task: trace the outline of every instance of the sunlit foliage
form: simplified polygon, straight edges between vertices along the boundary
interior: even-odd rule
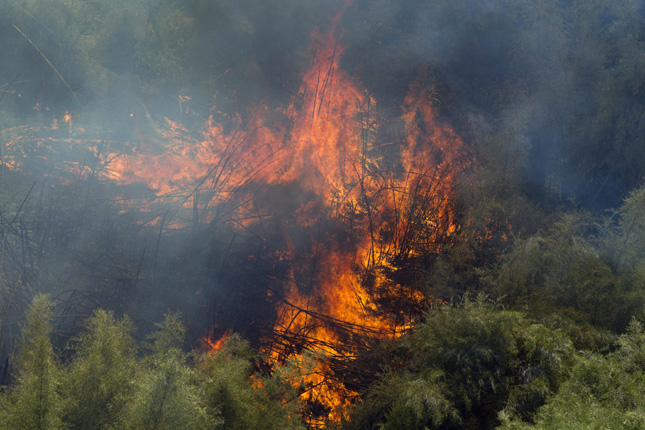
[[[529,420],[536,411],[567,377],[573,357],[572,343],[564,333],[533,322],[520,313],[504,310],[482,298],[475,300],[467,299],[456,305],[448,305],[430,311],[414,333],[404,338],[395,354],[392,366],[368,392],[364,402],[357,406],[352,421],[346,428],[376,428],[399,429],[479,428],[494,425],[497,421],[497,414],[502,410]]]
[[[33,303],[23,328],[21,345],[16,358],[17,375],[14,387],[5,387],[0,394],[0,429],[30,429],[124,429],[149,430],[204,429],[233,429],[248,430],[260,428],[289,429],[302,429],[292,388],[282,377],[279,368],[273,375],[255,376],[251,364],[256,357],[245,342],[233,335],[221,351],[190,358],[183,350],[185,328],[176,315],[168,314],[151,337],[151,343],[137,346],[132,336],[132,322],[126,317],[117,320],[111,312],[98,310],[88,320],[86,329],[71,345],[71,358],[65,364],[54,353],[50,337],[51,301],[45,296],[38,296]]]

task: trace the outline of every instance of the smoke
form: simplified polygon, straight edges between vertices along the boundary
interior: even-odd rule
[[[622,103],[612,99],[618,92],[628,99],[637,100],[616,88],[632,86],[625,79],[641,81],[640,72],[624,67],[640,61],[631,34],[643,23],[643,1],[620,5],[612,2],[561,2],[469,1],[453,2],[421,2],[357,1],[345,18],[346,38],[350,45],[346,62],[354,62],[362,80],[380,101],[391,99],[392,106],[399,106],[406,80],[423,73],[436,85],[442,108],[465,135],[471,131],[463,119],[473,115],[484,115],[498,132],[503,132],[505,111],[529,111],[524,124],[510,125],[513,130],[523,129],[522,135],[505,143],[510,152],[516,152],[514,146],[529,143],[525,170],[520,178],[541,196],[561,202],[571,198],[591,208],[604,208],[617,204],[628,189],[638,185],[642,178],[642,167],[632,165],[626,170],[606,165],[603,159],[610,153],[618,159],[632,158],[627,154],[636,148],[619,137],[590,129],[608,120],[607,115],[619,118],[624,114]],[[480,144],[490,139],[490,135],[473,136]],[[612,81],[613,90],[601,83]],[[641,133],[633,130],[632,137]]]
[[[283,298],[285,280],[291,276],[285,255],[310,253],[320,231],[339,235],[337,225],[297,225],[298,208],[313,198],[308,190],[268,185],[257,193],[256,208],[279,207],[272,213],[258,211],[256,224],[241,234],[245,220],[224,217],[234,210],[224,204],[212,219],[202,220],[207,198],[185,187],[161,203],[154,191],[142,184],[116,185],[103,167],[116,154],[135,153],[166,154],[181,147],[170,136],[178,132],[192,142],[203,143],[204,128],[211,117],[227,137],[251,122],[260,106],[271,112],[262,132],[289,122],[283,107],[297,103],[305,71],[312,61],[311,33],[324,34],[346,1],[280,0],[53,2],[7,0],[0,5],[0,143],[3,149],[0,210],[4,217],[2,233],[16,256],[10,280],[25,286],[24,302],[31,292],[40,289],[56,293],[70,315],[97,306],[108,306],[137,316],[142,322],[155,320],[170,307],[188,314],[196,338],[214,318],[257,339],[276,317],[275,304]],[[491,184],[480,189],[507,189],[507,202],[519,196],[557,208],[571,198],[592,209],[612,207],[642,179],[645,166],[641,152],[645,126],[642,116],[644,2],[522,1],[356,0],[347,7],[337,31],[338,43],[344,48],[341,66],[376,102],[376,114],[383,124],[375,138],[382,147],[383,166],[397,166],[403,138],[402,105],[412,83],[428,88],[428,103],[466,139]],[[165,118],[182,125],[186,131],[167,125]],[[313,202],[311,212],[324,210]],[[12,160],[22,168],[12,170]]]

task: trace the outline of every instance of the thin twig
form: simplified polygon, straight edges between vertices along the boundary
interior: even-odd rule
[[[64,78],[45,55],[25,33],[18,27],[14,23],[13,27],[32,45],[47,63],[55,72],[67,87],[74,97],[78,103],[82,106],[82,104],[70,86]]]

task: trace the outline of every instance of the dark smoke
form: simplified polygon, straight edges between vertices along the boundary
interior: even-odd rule
[[[252,230],[241,236],[225,220],[162,235],[163,226],[145,227],[145,223],[157,216],[169,223],[178,212],[176,205],[159,206],[151,213],[120,205],[129,195],[143,204],[156,199],[143,185],[119,187],[93,174],[97,155],[79,143],[44,152],[34,144],[52,137],[96,140],[95,146],[132,143],[153,151],[161,151],[164,144],[157,129],[165,117],[179,121],[197,135],[210,114],[220,121],[235,113],[246,119],[261,100],[276,108],[295,97],[310,59],[310,36],[314,28],[327,29],[334,14],[342,7],[344,1],[254,0],[123,0],[107,2],[54,2],[7,0],[0,2],[0,138],[4,157],[18,146],[27,148],[23,171],[14,172],[4,165],[0,182],[0,230],[5,248],[0,287],[3,331],[0,358],[7,354],[22,308],[35,291],[51,292],[60,301],[62,315],[82,315],[101,305],[135,316],[143,328],[169,309],[183,311],[196,340],[214,320],[222,332],[230,327],[256,340],[270,327],[287,270],[280,255],[286,230],[299,252],[311,248],[312,233],[289,224],[294,202],[308,199],[303,190],[267,189],[260,193],[273,203],[284,198],[283,213],[274,214],[272,235]],[[495,199],[511,214],[513,201],[529,202],[551,211],[571,204],[598,211],[614,207],[643,180],[645,129],[644,2],[472,0],[354,0],[342,18],[338,40],[346,49],[341,63],[373,96],[386,123],[379,136],[383,144],[400,145],[400,117],[402,102],[412,81],[434,87],[434,103],[474,150],[482,179],[480,200]],[[74,186],[60,185],[65,163],[73,160],[90,169]],[[60,121],[67,111],[85,134],[71,137],[62,124],[58,131],[46,131],[54,119]],[[73,333],[78,321],[72,317],[61,319],[60,333]]]

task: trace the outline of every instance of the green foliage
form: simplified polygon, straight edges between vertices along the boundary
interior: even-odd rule
[[[448,427],[453,426],[457,427],[462,424],[462,420],[457,409],[447,398],[443,383],[445,379],[443,372],[435,370],[424,374],[410,374],[412,373],[386,375],[382,380],[370,389],[365,399],[356,408],[353,412],[351,422],[344,424],[347,429],[371,429],[375,428],[390,429],[416,429]]]
[[[491,270],[488,280],[488,291],[494,296],[503,298],[504,302],[518,309],[525,309],[534,316],[547,318],[552,314],[558,312],[581,324],[590,324],[601,329],[608,329],[618,332],[623,331],[632,316],[641,313],[645,300],[645,284],[642,277],[632,271],[618,270],[603,256],[608,242],[602,239],[604,226],[589,216],[570,214],[561,216],[560,220],[542,232],[523,240],[517,240],[510,252],[502,257],[498,265]]]
[[[135,382],[135,394],[128,404],[123,415],[120,419],[121,423],[117,428],[130,429],[165,429],[169,430],[178,428],[191,429],[203,429],[212,428],[216,421],[208,416],[206,409],[201,401],[198,388],[191,384],[192,370],[171,354],[154,360],[150,369],[142,371]]]
[[[50,123],[52,114],[61,116],[68,109],[79,122],[110,129],[126,125],[133,110],[145,122],[148,109],[156,116],[175,115],[178,96],[188,96],[199,109],[198,128],[208,114],[213,95],[221,94],[223,100],[241,98],[245,104],[240,111],[266,95],[265,91],[272,85],[297,87],[299,83],[298,69],[290,58],[305,53],[315,13],[325,8],[315,3],[243,0],[190,1],[162,0],[117,0],[109,2],[9,0],[5,2],[0,18],[2,38],[1,86],[12,86],[5,101],[14,104],[7,114],[24,118],[41,117]],[[22,30],[24,36],[14,29],[14,25]],[[35,105],[43,111],[33,111]]]
[[[203,382],[206,400],[210,410],[219,410],[224,421],[223,428],[227,430],[250,430],[259,428],[268,429],[302,429],[302,423],[298,420],[296,396],[288,382],[283,378],[280,369],[276,369],[271,376],[265,377],[256,374],[251,376],[252,360],[254,355],[247,342],[233,334],[225,343],[221,350],[204,357],[198,372],[199,379]]]
[[[553,395],[537,419],[539,428],[643,428],[643,329],[631,317],[642,317],[645,304],[645,186],[637,187],[643,180],[645,65],[642,1],[574,0],[440,0],[355,0],[347,10],[349,24],[338,40],[347,67],[378,102],[377,114],[399,110],[411,76],[435,75],[442,112],[451,115],[458,133],[471,142],[477,169],[463,181],[457,212],[463,215],[460,233],[466,238],[442,254],[417,259],[429,295],[446,299],[484,284],[486,292],[514,311],[502,310],[482,300],[432,310],[414,333],[402,339],[388,368],[354,412],[353,428],[471,428],[496,425],[499,412],[507,428],[528,428],[537,408]],[[326,2],[290,0],[117,0],[109,2],[68,0],[8,0],[2,6],[0,33],[3,145],[7,149],[25,124],[38,128],[70,109],[78,130],[91,123],[90,133],[119,129],[146,116],[132,127],[140,134],[151,105],[154,118],[177,112],[187,121],[188,109],[176,103],[179,95],[191,97],[191,116],[201,126],[216,93],[229,112],[245,113],[252,104],[272,93],[297,94],[314,20],[322,31],[331,10]],[[279,367],[262,376],[253,365],[258,359],[247,344],[234,336],[223,349],[194,366],[182,350],[184,327],[172,314],[158,327],[146,358],[138,358],[130,321],[99,310],[88,321],[87,332],[76,338],[72,359],[62,366],[52,350],[49,321],[51,303],[39,295],[27,315],[16,360],[15,386],[0,394],[0,429],[68,428],[299,428],[294,393]],[[54,219],[93,219],[86,203],[81,215],[65,211],[52,187],[49,219],[38,228],[27,221],[26,210],[43,211],[46,192],[10,217],[17,242],[3,240],[0,318],[13,320],[5,314],[40,284],[52,291],[70,278],[64,270],[87,257],[84,245],[45,261],[37,244],[54,254],[74,243],[86,243],[113,259],[123,273],[132,272],[122,257],[133,242],[149,243],[134,233],[127,242],[99,228],[106,243]],[[545,216],[572,197],[593,210],[615,205],[632,190],[611,219],[585,214],[554,215],[557,220],[544,227]],[[584,353],[567,383],[573,348],[606,352],[613,339],[628,328],[612,354]],[[379,129],[387,148],[401,139],[395,123]],[[6,268],[19,261],[22,249],[22,267],[11,281]],[[3,177],[3,189],[18,190]],[[109,253],[96,244],[114,243]],[[48,137],[36,133],[34,141],[47,142]],[[16,205],[2,201],[3,210]]]
[[[614,223],[607,226],[604,238],[605,245],[603,250],[607,259],[616,269],[625,271],[634,270],[642,272],[645,268],[645,184],[630,193],[614,216]]]
[[[50,323],[52,303],[46,295],[39,295],[34,300],[26,314],[26,321],[22,329],[20,344],[16,358],[17,380],[15,387],[0,399],[0,429],[15,430],[39,430],[62,429],[66,428],[61,418],[64,405],[64,401],[58,393],[58,388],[60,383],[61,371],[54,354],[50,337],[52,329]]]
[[[645,388],[645,335],[642,324],[633,320],[626,333],[619,338],[617,351],[606,356],[591,354],[582,357],[574,369],[570,380],[563,384],[559,391],[540,411],[535,425],[523,424],[503,414],[504,429],[542,429],[546,430],[591,429],[618,429],[631,430],[642,429],[645,425],[645,399],[643,395]]]
[[[199,387],[193,384],[193,371],[186,363],[186,355],[182,352],[184,329],[176,315],[166,315],[165,319],[158,327],[157,332],[153,334],[152,354],[147,359],[147,365],[138,375],[134,382],[135,388],[133,397],[129,401],[121,418],[119,428],[137,430],[170,430],[179,428],[188,429],[211,429],[217,422],[215,414],[209,414],[203,401]]]
[[[68,367],[66,376],[62,384],[61,391],[67,400],[64,417],[71,429],[106,429],[122,411],[133,392],[133,380],[137,372],[137,361],[135,345],[132,337],[133,325],[127,317],[117,321],[112,313],[99,309],[87,322],[87,331],[76,339],[76,355]]]
[[[15,386],[0,392],[0,430],[101,429],[161,430],[192,429],[303,429],[298,417],[296,395],[280,369],[264,377],[252,375],[252,361],[257,357],[247,343],[234,334],[221,352],[199,358],[191,365],[183,349],[185,328],[177,315],[169,314],[150,337],[152,341],[148,346],[149,354],[139,358],[132,335],[133,327],[129,318],[116,319],[110,311],[98,310],[87,320],[87,330],[72,342],[75,352],[64,369],[53,352],[50,336],[51,301],[45,296],[38,296],[34,300],[22,330],[21,343],[16,359],[17,377]]]
[[[176,355],[182,357],[182,349],[186,330],[178,315],[170,313],[166,314],[162,323],[156,324],[157,329],[150,337],[153,343],[149,346],[152,352],[151,358],[156,358],[163,357],[167,355]]]
[[[497,414],[504,409],[511,414],[530,419],[537,409],[567,376],[573,357],[571,342],[561,331],[555,331],[526,319],[521,313],[501,310],[481,297],[474,301],[466,298],[460,305],[439,307],[429,312],[424,322],[417,327],[415,332],[403,338],[397,360],[400,364],[384,375],[379,383],[369,390],[363,403],[357,406],[350,428],[408,428],[413,429],[436,428],[476,428],[493,425],[497,422]]]

